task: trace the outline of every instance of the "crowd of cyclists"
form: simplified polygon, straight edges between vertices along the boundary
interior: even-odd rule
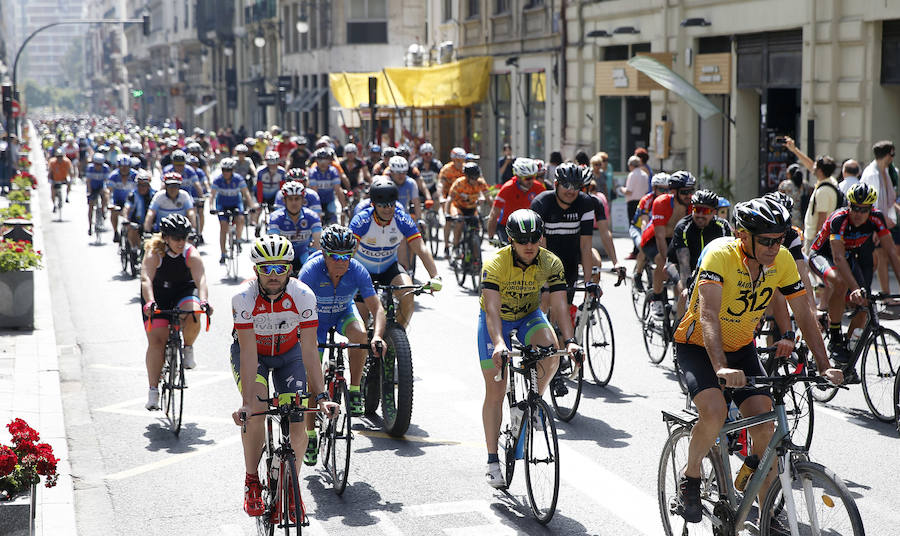
[[[169,319],[154,312],[176,308],[212,314],[203,264],[195,249],[203,246],[204,206],[219,219],[220,263],[226,261],[226,237],[234,224],[238,238],[246,236],[255,277],[242,284],[232,301],[234,332],[231,366],[243,400],[234,421],[248,423],[242,436],[246,469],[244,510],[253,517],[263,512],[257,469],[263,434],[259,399],[268,397],[270,379],[277,394],[307,390],[323,412],[338,410],[325,393],[317,346],[333,327],[351,342],[376,344],[384,352],[385,312],[372,285],[412,285],[410,262],[418,258],[427,273],[426,289],[441,291],[442,281],[422,234],[425,210],[438,210],[443,221],[443,257],[452,264],[466,218],[476,218],[498,251],[483,263],[476,341],[485,388],[482,416],[487,454],[486,481],[495,488],[505,488],[498,445],[505,385],[495,379],[514,330],[521,344],[561,347],[579,365],[582,350],[573,330],[576,282],[598,297],[602,257],[593,244],[596,233],[619,283],[626,275],[612,240],[607,185],[595,166],[566,161],[552,166],[536,158],[514,158],[511,179],[493,188],[484,179],[478,157],[457,146],[443,165],[431,143],[393,147],[291,136],[275,126],[228,149],[212,144],[206,132],[138,127],[130,123],[49,120],[38,125],[49,160],[49,181],[68,185],[53,191],[69,199],[72,180],[83,178],[88,198],[88,235],[96,231],[93,216],[96,204],[109,213],[114,237],[144,251],[141,274],[142,317],[147,329],[148,411],[159,407],[158,381]],[[736,205],[704,188],[689,170],[648,173],[646,194],[635,200],[629,225],[636,261],[631,277],[634,287],[648,296],[650,315],[662,318],[669,287],[676,302],[675,353],[699,419],[692,430],[689,460],[679,476],[679,497],[685,521],[700,522],[700,463],[716,439],[729,410],[721,387],[742,388],[746,377],[764,375],[754,342],[760,320],[773,315],[781,334],[777,353],[789,355],[799,340],[793,328],[800,328],[820,374],[835,384],[859,379],[848,363],[847,338],[866,318],[857,314],[845,339],[840,323],[848,304],[863,305],[871,291],[875,247],[900,275],[900,257],[884,214],[876,208],[879,189],[863,180],[850,185],[811,237],[797,227],[795,198],[779,190]],[[311,420],[291,424],[291,442],[307,464],[316,464],[318,445]],[[736,391],[733,400],[746,418],[773,408],[767,389]],[[349,394],[352,414],[363,415],[364,401],[360,384],[365,351],[351,351]],[[539,392],[566,393],[557,357],[540,362]],[[195,367],[192,345],[201,330],[195,316],[184,323],[184,367]],[[760,424],[750,429],[753,454],[762,455],[773,429]],[[413,293],[399,293],[399,324],[407,328],[413,312]],[[830,319],[827,350],[817,317]],[[892,170],[893,146],[881,157]],[[374,327],[370,341],[367,328],[371,316]],[[632,170],[647,162],[628,161]]]

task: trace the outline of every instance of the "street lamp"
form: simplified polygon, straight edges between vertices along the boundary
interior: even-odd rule
[[[150,73],[146,73],[145,76],[146,79],[149,80],[153,77],[152,76]]]
[[[305,14],[301,14],[298,19],[296,26],[297,32],[303,34],[309,32],[309,27],[308,18]]]
[[[232,47],[228,46],[227,46],[223,48],[223,53],[224,55],[229,57],[232,56],[233,52],[234,52]]]
[[[266,40],[264,36],[263,35],[261,30],[259,30],[253,41],[254,45],[258,48],[263,48],[266,44]]]
[[[162,77],[164,73],[163,69],[162,68],[158,68],[156,72],[156,73],[158,77]]]

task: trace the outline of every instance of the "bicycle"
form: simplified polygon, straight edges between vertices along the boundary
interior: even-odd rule
[[[633,308],[635,315],[642,325],[644,320],[644,305],[647,300],[647,291],[644,282],[637,286],[636,281],[640,281],[641,275],[637,273],[632,276],[631,297]],[[650,264],[646,263],[643,270],[647,284],[652,284],[652,268]]]
[[[62,209],[64,204],[63,200],[63,196],[62,187],[68,183],[66,182],[61,182],[53,181],[52,187],[54,198],[54,206],[57,217],[57,222],[62,222]]]
[[[105,228],[105,212],[102,207],[101,200],[98,198],[94,205],[94,230],[95,245],[102,245],[102,239],[101,235]]]
[[[480,288],[482,272],[481,244],[482,238],[480,232],[481,224],[478,216],[449,216],[448,221],[463,221],[463,232],[458,244],[453,247],[453,257],[450,263],[455,275],[458,284],[464,288],[467,276],[471,276],[472,289],[476,291]]]
[[[644,301],[642,318],[643,330],[643,339],[646,352],[652,364],[661,364],[674,340],[674,333],[677,326],[676,312],[669,299],[669,288],[673,287],[677,279],[670,276],[664,284],[662,295],[662,304],[664,312],[662,318],[655,317],[651,311],[651,301],[648,296]],[[681,378],[677,363],[677,358],[674,358],[676,373],[681,384]]]
[[[503,451],[503,469],[506,488],[510,486],[514,475],[516,460],[522,458],[525,466],[526,492],[532,513],[540,524],[546,524],[552,519],[557,505],[560,478],[558,437],[555,423],[550,414],[550,408],[538,392],[537,364],[545,358],[566,356],[568,352],[550,347],[530,347],[516,343],[516,329],[509,334],[513,349],[503,354],[500,370],[495,377],[495,381],[507,380],[507,400],[509,407],[509,419],[500,435]],[[523,394],[523,398],[517,398],[517,387]],[[517,367],[514,362],[517,358],[521,361]]]
[[[791,442],[806,451],[810,450],[814,427],[814,410],[812,389],[805,387],[797,388],[795,383],[785,401],[786,413],[790,427]],[[808,363],[809,350],[801,340],[789,356],[775,358],[776,346],[757,348],[757,352],[761,359],[766,375],[770,376],[783,375],[807,375],[809,370]]]
[[[240,241],[236,231],[235,218],[237,216],[247,217],[248,212],[245,210],[239,210],[236,208],[229,208],[224,210],[211,210],[210,213],[214,215],[224,215],[228,218],[229,226],[229,231],[226,237],[226,248],[225,252],[226,262],[226,273],[228,277],[236,281],[238,280],[238,262],[242,249]]]
[[[130,229],[139,229],[139,224],[131,222],[122,217],[120,227],[120,238],[118,246],[118,252],[120,259],[122,273],[128,275],[132,278],[138,277],[140,273],[143,256],[143,250],[140,246],[132,247],[128,239],[128,234]]]
[[[726,422],[720,431],[717,443],[703,459],[700,481],[701,523],[689,524],[682,519],[683,508],[678,497],[679,478],[686,465],[691,432],[698,416],[690,411],[661,412],[669,432],[660,460],[657,478],[659,507],[665,534],[699,534],[732,535],[749,528],[760,534],[859,534],[864,534],[863,524],[855,502],[846,485],[830,470],[820,464],[809,461],[805,451],[792,443],[785,408],[785,397],[795,383],[828,384],[827,380],[817,377],[793,374],[784,376],[747,378],[747,387],[772,387],[773,410],[758,416]],[[742,493],[736,489],[731,480],[730,454],[734,451],[727,438],[729,434],[760,424],[775,421],[776,429],[756,469]],[[758,528],[747,522],[748,515],[772,468],[777,468],[778,478],[771,483],[760,508]]]
[[[169,330],[168,337],[164,351],[164,362],[160,380],[160,397],[161,409],[168,421],[170,430],[178,437],[182,423],[184,390],[186,386],[183,362],[183,344],[181,326],[181,316],[190,314],[196,319],[197,311],[176,309],[156,309],[152,310],[150,316],[162,314],[169,315]],[[208,308],[201,312],[206,313],[206,331],[209,331],[209,317]]]
[[[424,225],[424,229],[423,236],[428,244],[433,257],[436,258],[440,247],[441,235],[440,231],[441,227],[439,211],[434,207],[434,201],[425,200]]]
[[[865,401],[875,417],[882,422],[891,422],[895,421],[894,386],[900,362],[900,336],[893,330],[881,325],[876,304],[885,301],[900,298],[898,294],[875,293],[868,298],[868,304],[864,306],[868,313],[868,317],[854,348],[850,348],[852,354],[848,363],[839,365],[845,376],[844,384],[862,384]],[[817,401],[825,403],[830,401],[837,395],[837,389],[833,388],[812,390],[812,395]],[[856,364],[861,360],[861,375],[856,374]],[[814,369],[814,363],[810,361],[809,366]]]
[[[381,292],[380,299],[386,315],[386,325],[383,337],[386,347],[384,358],[379,357],[371,350],[367,356],[362,383],[366,415],[375,415],[380,401],[385,432],[394,437],[401,437],[406,433],[411,421],[413,398],[413,368],[410,344],[405,330],[396,320],[397,301],[392,293],[398,290],[411,292],[417,296],[430,290],[427,284],[419,285],[381,285],[374,283],[375,292]],[[371,314],[368,324],[368,333],[370,341],[374,332],[374,319]]]

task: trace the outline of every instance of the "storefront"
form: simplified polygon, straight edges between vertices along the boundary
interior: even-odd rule
[[[693,60],[693,85],[724,113],[729,113],[732,76],[731,71],[732,59],[730,37],[700,39],[698,43],[698,53]],[[731,130],[728,118],[721,114],[707,119],[697,116],[698,126],[697,165],[694,169],[705,185],[725,185],[730,178],[730,159],[729,155]]]

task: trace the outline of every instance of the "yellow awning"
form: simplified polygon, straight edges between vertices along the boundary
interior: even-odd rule
[[[331,73],[329,77],[332,94],[341,106],[347,108],[355,108],[368,103],[368,77],[373,76],[378,79],[377,105],[382,106],[392,106],[421,108],[444,107],[461,107],[473,105],[485,99],[489,84],[489,77],[492,60],[488,57],[476,57],[446,64],[417,68],[386,68],[383,72],[367,73]]]

